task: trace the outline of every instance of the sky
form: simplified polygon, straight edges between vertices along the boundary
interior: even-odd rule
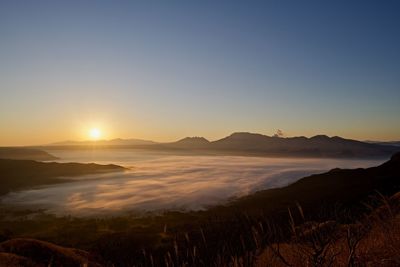
[[[2,1],[0,3],[0,145],[32,145],[67,140],[87,140],[90,128],[100,128],[103,138],[136,138],[160,141],[172,141],[188,136],[204,136],[212,141],[238,131],[255,132],[271,135],[279,128],[288,136],[312,136],[318,134],[336,135],[361,140],[400,140],[400,1],[162,1]]]

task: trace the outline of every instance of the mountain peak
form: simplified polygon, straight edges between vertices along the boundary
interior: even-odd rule
[[[202,149],[206,148],[210,145],[210,141],[209,141],[203,137],[200,137],[197,136],[193,137],[186,137],[175,142],[167,144],[168,146],[176,148],[187,149]]]
[[[331,139],[330,137],[326,135],[320,134],[321,135],[316,135],[310,138],[312,140],[327,140]]]
[[[179,143],[210,143],[208,142],[210,141],[203,137],[195,136],[193,137],[186,137],[176,142]]]
[[[269,137],[269,136],[257,133],[245,132],[235,132],[233,133],[227,137],[225,138],[246,138],[263,137]]]

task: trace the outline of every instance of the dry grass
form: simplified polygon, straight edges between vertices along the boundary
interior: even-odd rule
[[[32,239],[27,239],[17,238],[19,239],[14,239],[0,243],[0,267],[5,266],[9,267],[26,266],[73,266],[100,267],[101,265],[95,262],[92,258],[90,254],[84,251],[72,248],[67,248],[46,242]]]
[[[382,205],[357,223],[352,224],[338,225],[331,221],[323,223],[319,223],[305,222],[299,226],[292,225],[293,236],[287,242],[275,243],[269,244],[266,248],[261,251],[255,266],[346,266],[385,266],[389,267],[400,266],[400,192],[389,199],[381,196]]]
[[[271,222],[270,217],[263,215],[252,217],[242,213],[230,221],[222,221],[221,217],[203,224],[198,228],[189,227],[184,231],[182,226],[177,227],[169,224],[151,231],[161,230],[160,238],[153,241],[154,245],[147,248],[135,247],[133,242],[146,243],[150,241],[144,236],[145,240],[139,241],[140,235],[136,232],[132,235],[125,231],[107,236],[103,247],[96,243],[99,247],[93,252],[101,258],[102,266],[201,266],[214,267],[295,266],[400,266],[400,192],[390,198],[381,195],[370,203],[371,210],[363,216],[351,219],[347,223],[331,220],[326,221],[308,220],[300,205],[288,210],[286,223]],[[0,253],[10,266],[19,266],[18,261],[23,266],[29,266],[23,261],[44,262],[59,262],[71,261],[73,266],[77,264],[86,264],[93,255],[80,250],[64,248],[45,242],[31,240],[25,245],[27,241],[14,239],[0,244]]]

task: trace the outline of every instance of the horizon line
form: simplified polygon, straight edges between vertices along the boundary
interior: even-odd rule
[[[156,140],[150,139],[145,139],[133,137],[129,137],[125,138],[124,137],[120,137],[105,139],[94,140],[86,139],[80,139],[72,140],[70,139],[59,141],[50,142],[45,144],[41,143],[42,144],[33,144],[11,145],[5,145],[1,144],[0,147],[25,147],[46,146],[57,145],[57,143],[78,142],[86,142],[93,143],[104,142],[108,142],[118,140],[124,140],[122,141],[130,140],[134,140],[148,142],[152,142],[156,144],[170,143],[177,142],[186,138],[203,138],[210,142],[218,141],[234,134],[243,133],[261,135],[268,137],[283,138],[299,138],[303,137],[309,139],[318,136],[325,136],[329,138],[337,137],[349,140],[352,140],[369,143],[370,142],[374,143],[375,142],[399,142],[400,138],[397,139],[385,140],[357,139],[353,138],[348,138],[343,136],[335,135],[331,135],[320,133],[322,134],[302,135],[298,135],[288,136],[284,135],[280,136],[276,134],[270,135],[262,133],[254,132],[239,131],[237,132],[232,132],[231,134],[215,139],[209,139],[203,136],[196,135],[194,136],[186,136],[181,138],[165,141]]]

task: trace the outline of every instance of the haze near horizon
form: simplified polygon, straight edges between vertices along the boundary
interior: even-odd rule
[[[400,3],[393,1],[380,2],[376,1],[320,3],[316,1],[275,3],[255,2],[251,5],[233,1],[209,2],[157,2],[99,1],[94,3],[87,1],[0,1],[0,33],[2,37],[0,48],[0,124],[0,146],[37,145],[66,140],[84,140],[94,136],[99,139],[132,138],[160,141],[175,141],[186,136],[202,136],[213,141],[238,131],[253,132],[271,135],[278,129],[291,136],[324,134],[362,140],[400,140],[400,127],[398,116],[400,112],[400,16]]]

